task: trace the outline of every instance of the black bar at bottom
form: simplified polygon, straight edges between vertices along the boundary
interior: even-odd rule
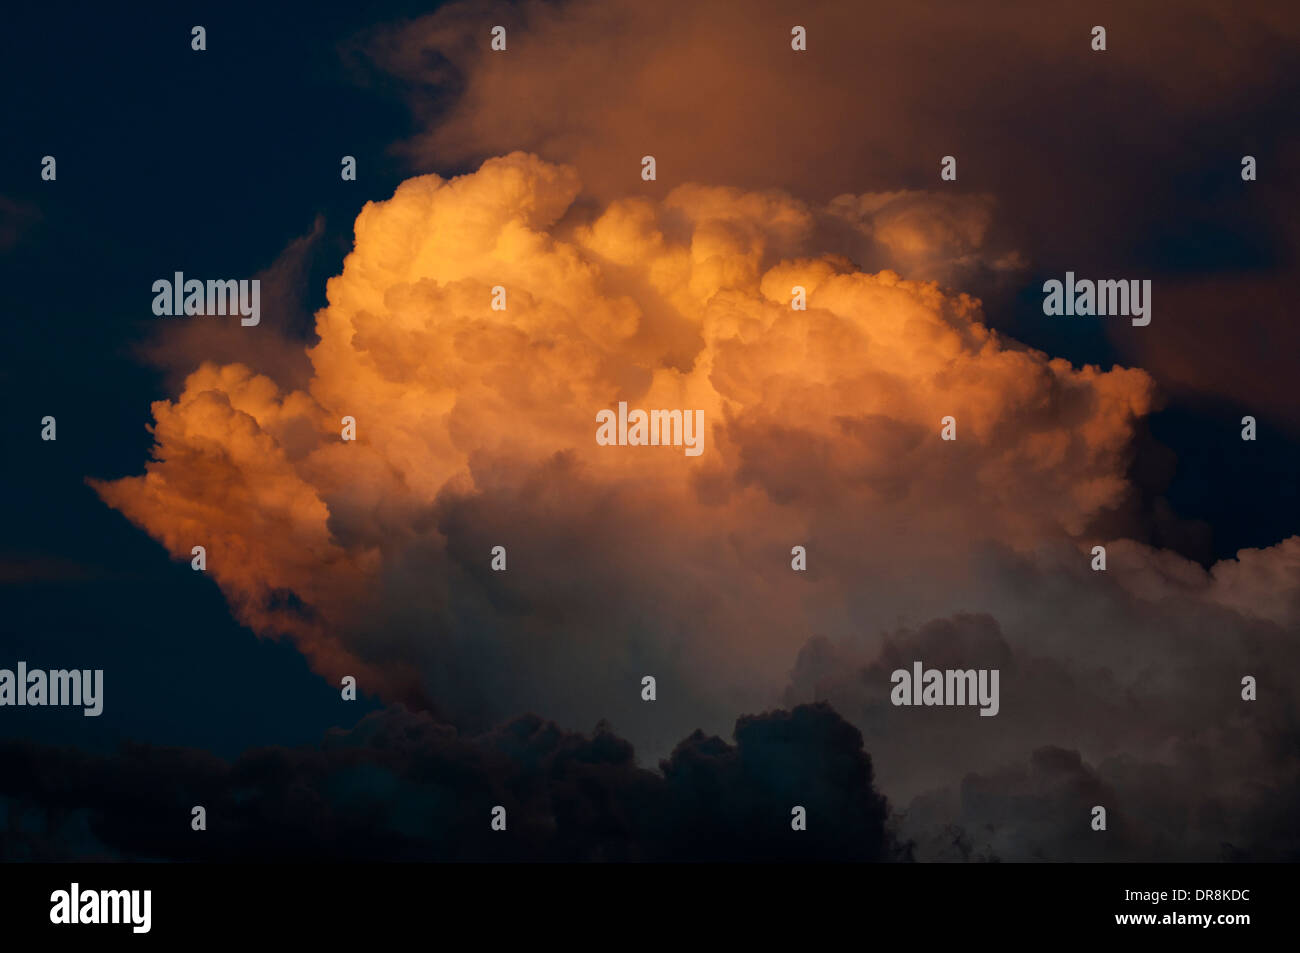
[[[805,945],[825,941],[845,929],[865,947],[887,937],[911,937],[924,946],[939,937],[989,941],[1101,936],[1181,944],[1196,936],[1219,943],[1284,935],[1295,868],[1289,865],[746,865],[742,866],[346,865],[7,864],[0,867],[0,922],[7,940],[29,936],[92,943],[114,936],[132,943],[282,938],[297,942],[413,936],[444,943],[525,939],[619,946],[639,933],[652,942],[750,937],[767,941],[786,934]],[[118,923],[70,922],[117,917]]]

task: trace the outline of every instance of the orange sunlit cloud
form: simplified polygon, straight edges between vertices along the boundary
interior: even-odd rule
[[[288,631],[333,675],[353,664],[334,629],[398,550],[443,545],[428,520],[442,493],[482,495],[555,457],[632,513],[652,509],[656,533],[719,539],[744,526],[799,527],[834,506],[915,534],[999,540],[1015,547],[1083,531],[1092,516],[1121,500],[1133,421],[1151,407],[1152,383],[1141,371],[1080,369],[1000,339],[981,324],[978,302],[930,284],[856,272],[841,258],[804,249],[817,211],[782,194],[683,185],[661,201],[619,200],[583,220],[564,219],[581,188],[574,170],[515,153],[455,180],[426,176],[407,181],[389,201],[368,204],[356,221],[356,248],[328,287],[329,306],[320,312],[310,389],[288,393],[240,365],[205,365],[191,375],[178,399],[155,404],[156,458],[144,475],[96,485],[106,499],[186,559],[196,542],[208,546],[211,571],[245,621],[259,631]],[[659,448],[603,448],[594,440],[596,413],[621,401],[633,407],[702,409],[705,451],[696,459]],[[313,610],[287,613],[272,595],[288,591]],[[959,440],[939,441],[940,420],[956,417]],[[344,415],[357,419],[356,443],[339,438]],[[807,288],[807,311],[790,308],[793,286]],[[506,311],[489,308],[494,286],[506,288]],[[918,229],[909,240],[909,255],[928,233]]]
[[[1209,669],[1194,661],[1173,694],[1142,695],[1115,678],[1139,648],[1163,659],[1167,644],[1224,668],[1296,623],[1288,598],[1254,599],[1259,574],[1295,592],[1294,539],[1204,571],[1174,553],[1116,542],[1110,575],[1088,572],[1091,523],[1126,500],[1134,431],[1155,400],[1153,381],[1141,369],[1074,367],[988,330],[978,300],[934,283],[858,271],[838,249],[816,248],[825,218],[896,202],[867,195],[817,208],[783,194],[684,184],[666,195],[583,206],[576,170],[515,152],[460,178],[416,177],[357,216],[356,243],[318,316],[309,388],[288,391],[242,364],[203,364],[176,398],[154,404],[155,456],[144,475],[94,483],[101,496],[186,561],[197,543],[239,619],[262,635],[290,637],[330,681],[355,674],[365,691],[429,706],[457,722],[480,726],[529,708],[578,727],[606,717],[651,753],[699,727],[722,731],[737,713],[778,703],[814,633],[859,646],[845,671],[869,670],[894,629],[970,611],[994,612],[1001,625],[986,647],[1006,644],[1025,667],[1041,652],[1052,659],[1044,683],[1091,699],[1086,706],[1005,706],[996,745],[953,731],[946,761],[907,759],[908,735],[865,714],[858,684],[829,683],[866,738],[896,796],[1063,740],[1088,751],[1159,754],[1174,729],[1160,705],[1184,706]],[[599,445],[597,413],[619,407],[703,411],[704,449]],[[947,245],[966,207],[916,196],[903,256],[927,256],[926,242]],[[671,687],[675,703],[649,716],[632,687],[649,671]],[[1204,630],[1205,620],[1252,635],[1234,643]],[[808,547],[808,573],[791,572],[791,546]],[[489,568],[494,546],[508,551],[506,572]],[[944,417],[955,417],[957,440],[940,439]],[[791,308],[793,287],[806,288],[807,310]],[[342,418],[356,419],[356,441],[342,440]],[[492,310],[495,287],[505,288],[505,310]]]

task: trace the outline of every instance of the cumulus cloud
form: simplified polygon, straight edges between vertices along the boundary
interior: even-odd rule
[[[1141,369],[1075,367],[990,330],[979,300],[939,283],[859,269],[863,246],[953,276],[982,241],[989,207],[908,194],[843,196],[821,206],[779,191],[682,184],[658,198],[591,199],[574,167],[514,152],[461,177],[417,176],[357,216],[355,248],[328,286],[305,387],[286,386],[245,363],[203,363],[175,398],[154,404],[154,456],[142,475],[93,483],[101,496],[184,560],[196,544],[239,619],[264,636],[291,638],[327,679],[356,674],[365,688],[478,732],[533,710],[569,729],[607,719],[652,758],[692,731],[723,732],[739,712],[827,699],[864,733],[892,799],[951,805],[966,777],[1000,778],[1044,747],[1073,751],[1087,765],[1168,764],[1236,771],[1224,803],[1264,810],[1295,768],[1277,734],[1295,697],[1284,685],[1243,708],[1237,681],[1294,657],[1297,579],[1294,539],[1205,571],[1174,554],[1114,539],[1108,573],[1088,569],[1093,530],[1132,503],[1127,467],[1156,388]],[[889,670],[910,652],[958,667],[1004,666],[1002,714],[894,708],[885,704]],[[595,441],[596,413],[626,400],[632,408],[703,410],[705,452],[693,458],[677,447],[603,447]],[[920,822],[910,813],[916,844],[959,843],[973,856],[1069,850],[1075,819],[1063,815],[1056,848],[1020,831],[991,839]],[[791,546],[807,546],[808,572],[791,571]],[[642,676],[658,678],[658,701],[641,701]],[[1174,841],[1135,838],[1134,856]],[[340,439],[342,417],[356,418],[356,442]],[[490,551],[505,546],[507,571],[490,569]],[[808,310],[791,309],[793,287],[806,288]],[[939,439],[945,416],[956,418],[957,440]],[[506,310],[491,309],[494,287],[506,289]]]
[[[983,609],[877,635],[868,632],[849,639],[812,638],[802,649],[785,694],[787,703],[822,699],[862,729],[882,786],[900,810],[902,835],[913,842],[917,859],[1289,859],[1300,853],[1300,830],[1286,823],[1269,832],[1261,819],[1285,816],[1300,776],[1294,745],[1295,691],[1279,673],[1300,665],[1300,616],[1293,603],[1300,579],[1292,563],[1297,537],[1266,551],[1245,552],[1206,571],[1172,554],[1117,541],[1106,573],[1095,573],[1065,550],[1020,555],[991,549],[983,560],[983,578],[963,601]],[[918,662],[935,669],[999,669],[1000,714],[986,719],[971,708],[905,708],[889,704],[890,674]],[[1110,835],[1095,836],[1088,824],[1093,805],[1107,807]],[[1249,675],[1262,687],[1256,702],[1242,701],[1242,680]],[[1255,598],[1251,591],[1274,586],[1287,597]]]
[[[978,302],[933,284],[856,271],[838,256],[800,253],[814,231],[810,209],[786,195],[689,185],[659,203],[637,198],[571,217],[580,185],[574,170],[515,153],[462,178],[417,177],[357,217],[356,244],[318,317],[310,388],[286,392],[241,364],[202,365],[176,400],[154,404],[155,459],[142,476],[95,484],[103,497],[185,559],[196,543],[208,546],[210,571],[246,623],[265,633],[291,635],[331,678],[358,670],[391,695],[422,691],[451,716],[505,717],[520,699],[589,723],[649,666],[668,666],[679,693],[716,699],[720,718],[764,703],[755,685],[778,686],[803,629],[798,589],[769,581],[787,573],[790,545],[811,542],[824,569],[809,576],[839,589],[856,563],[882,570],[898,556],[987,538],[1027,547],[1043,535],[1078,534],[1097,513],[1122,501],[1131,428],[1152,402],[1151,382],[1141,371],[1080,369],[1002,339],[981,323]],[[702,408],[706,425],[704,454],[691,459],[677,449],[598,447],[594,414],[621,401],[643,408]],[[506,574],[488,570],[492,545],[512,553]],[[939,441],[940,419],[957,417],[959,440]],[[357,442],[339,439],[342,417],[357,419]],[[790,309],[792,286],[807,288],[808,310]],[[507,311],[491,310],[492,287],[507,289]],[[856,531],[875,541],[856,558]],[[590,675],[583,703],[570,686]]]

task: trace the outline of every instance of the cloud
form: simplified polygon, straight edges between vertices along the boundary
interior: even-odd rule
[[[799,708],[742,718],[735,724],[735,744],[697,732],[680,743],[656,773],[636,766],[630,745],[601,725],[590,735],[568,733],[535,716],[523,716],[482,735],[464,735],[426,715],[395,707],[369,714],[350,730],[334,729],[319,746],[251,749],[231,764],[194,749],[127,745],[114,756],[0,741],[0,807],[10,822],[0,834],[0,858],[8,861],[113,859],[194,861],[277,860],[523,861],[888,860],[898,856],[885,827],[886,803],[872,787],[872,770],[859,733],[824,705]],[[189,826],[193,805],[205,806],[208,833],[196,837]],[[790,829],[795,804],[809,812],[806,832]],[[506,808],[506,831],[491,830],[492,810]]]
[[[1289,65],[1300,37],[1300,16],[1291,5],[1248,1],[1228,11],[1212,0],[1179,4],[1176,17],[1162,4],[1010,2],[991,9],[932,0],[881,7],[818,0],[792,8],[775,0],[748,2],[742,15],[726,0],[642,4],[631,0],[451,4],[423,17],[374,31],[360,43],[375,63],[406,82],[418,132],[403,148],[415,169],[472,168],[487,157],[521,149],[576,167],[588,192],[604,199],[644,194],[660,199],[685,182],[723,183],[752,193],[777,187],[818,205],[868,190],[875,213],[870,243],[845,252],[867,271],[893,268],[905,277],[946,281],[1000,304],[996,324],[1054,341],[1074,337],[1059,319],[1010,314],[1017,297],[1066,272],[1153,279],[1153,325],[1140,329],[1116,322],[1103,328],[1124,362],[1144,365],[1171,393],[1218,396],[1262,412],[1294,432],[1300,423],[1286,387],[1285,356],[1296,350],[1289,304],[1295,297],[1300,136],[1290,119],[1300,80]],[[1262,171],[1256,183],[1239,180],[1241,156],[1255,155]],[[508,51],[491,51],[488,31],[498,23],[508,28]],[[657,158],[658,182],[640,180],[640,159],[649,153]],[[790,50],[791,28],[807,28],[807,52]],[[957,181],[938,179],[943,156],[956,157]],[[1107,51],[1091,50],[1093,24],[1107,28]],[[930,192],[923,215],[907,197]],[[996,195],[997,215],[990,218],[981,203]]]
[[[837,196],[829,203],[828,212],[862,234],[866,241],[853,250],[852,258],[867,270],[893,268],[914,279],[938,281],[948,286],[967,287],[973,280],[988,284],[994,277],[1006,281],[1022,272],[1028,262],[1019,252],[1009,249],[998,250],[986,247],[997,203],[993,195],[955,195],[917,190]]]
[[[1240,678],[1297,662],[1295,539],[1203,569],[1178,555],[1120,538],[1135,495],[1128,468],[1157,394],[1141,369],[1075,367],[989,329],[979,300],[938,283],[858,269],[844,251],[867,243],[953,275],[982,234],[980,206],[913,195],[859,195],[820,205],[782,192],[690,184],[664,194],[602,201],[585,194],[576,168],[513,152],[461,177],[417,176],[357,216],[355,248],[328,286],[305,387],[288,389],[241,363],[203,363],[175,398],[154,404],[154,454],[143,475],[92,483],[103,498],[184,560],[196,544],[239,620],[263,636],[291,638],[326,679],[356,675],[364,690],[426,710],[468,732],[486,732],[524,711],[541,712],[567,730],[606,718],[646,756],[664,755],[695,728],[718,734],[741,712],[826,699],[864,733],[886,791],[900,804],[959,805],[941,825],[916,807],[906,814],[917,850],[975,856],[1067,855],[1077,848],[1073,814],[1060,814],[1054,841],[956,797],[979,777],[998,788],[1042,748],[1074,752],[1124,804],[1125,824],[1153,823],[1151,789],[1119,783],[1113,765],[1143,779],[1162,766],[1233,819],[1185,837],[1124,836],[1110,850],[1147,859],[1186,848],[1215,854],[1226,831],[1244,852],[1261,850],[1244,818],[1274,810],[1276,792],[1294,789],[1295,760],[1283,741],[1294,691],[1271,683],[1255,704],[1239,699]],[[963,667],[1003,666],[1005,697],[998,717],[891,707],[882,701],[902,646]],[[606,447],[595,442],[596,413],[626,400],[633,408],[703,410],[704,453],[690,458],[678,447]],[[1111,549],[1108,572],[1091,572],[1089,548],[1100,540]],[[807,547],[808,572],[791,571],[791,546]],[[640,700],[642,676],[658,678],[658,701]],[[507,571],[490,568],[492,547],[507,548]],[[340,439],[343,417],[356,418],[357,441]],[[793,287],[806,288],[808,310],[791,309]],[[945,416],[956,418],[957,440],[939,438]],[[494,287],[506,289],[506,310],[492,310]]]
[[[105,499],[187,561],[193,545],[207,546],[209,569],[242,620],[264,635],[290,635],[329,678],[356,673],[388,697],[434,703],[448,716],[484,727],[525,705],[580,725],[617,711],[644,721],[630,686],[651,671],[675,682],[682,721],[657,726],[659,740],[767,703],[804,638],[803,600],[838,598],[858,566],[885,583],[936,549],[960,556],[978,539],[1030,548],[1041,538],[1076,534],[1129,492],[1124,475],[1134,424],[1152,404],[1151,382],[1140,370],[1075,368],[988,331],[976,300],[887,272],[868,274],[801,246],[816,237],[808,207],[787,196],[690,185],[657,203],[636,198],[577,215],[575,171],[515,153],[458,179],[416,178],[358,216],[355,249],[328,287],[329,305],[318,314],[310,387],[287,392],[239,364],[203,364],[176,400],[154,404],[155,457],[141,476],[93,484]],[[692,459],[676,448],[608,448],[595,443],[595,413],[622,400],[643,408],[702,408],[706,425],[704,454]],[[822,567],[802,590],[788,579],[790,545],[811,544]],[[489,550],[502,544],[510,555],[507,573],[489,571]],[[938,439],[943,416],[958,418],[959,440]],[[790,309],[792,286],[808,289],[808,311]],[[342,417],[357,419],[357,442],[339,439]],[[507,288],[507,311],[490,310],[493,286]]]
[[[259,371],[288,386],[304,387],[311,373],[303,342],[294,332],[295,327],[304,322],[310,327],[303,296],[312,255],[324,231],[324,217],[317,216],[310,231],[294,239],[269,267],[253,277],[260,282],[260,312],[265,323],[259,326],[255,348],[250,347],[248,330],[239,323],[220,320],[165,320],[157,324],[149,339],[136,346],[135,352],[144,361],[165,371],[165,382],[170,391],[179,389],[188,375],[202,362],[229,363],[254,358]]]
[[[1295,689],[1275,674],[1300,664],[1300,617],[1294,601],[1300,578],[1292,563],[1297,536],[1269,550],[1250,552],[1215,565],[1210,572],[1173,554],[1127,543],[1111,544],[1108,571],[1095,573],[1067,552],[1026,554],[988,551],[984,574],[961,601],[985,611],[959,614],[882,634],[866,632],[845,640],[814,637],[801,650],[784,702],[826,701],[862,730],[883,787],[900,812],[899,830],[919,859],[1181,860],[1288,859],[1300,854],[1300,829],[1263,820],[1285,816],[1300,776],[1294,745]],[[907,708],[890,705],[891,673],[918,660],[928,668],[997,668],[1000,672],[1000,712],[995,718],[979,717],[972,708]],[[1110,820],[1105,837],[1088,827],[1092,805],[1106,806]],[[1242,700],[1242,679],[1249,674],[1263,687],[1256,701]],[[1270,586],[1289,596],[1255,599],[1250,592]]]

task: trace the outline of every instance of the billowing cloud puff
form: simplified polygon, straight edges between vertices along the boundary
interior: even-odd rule
[[[688,669],[736,663],[777,677],[790,659],[789,635],[744,631],[797,623],[789,586],[765,608],[744,593],[746,576],[788,572],[789,548],[830,527],[875,524],[873,549],[910,537],[990,538],[1025,547],[1043,534],[1078,534],[1095,514],[1121,500],[1130,428],[1151,404],[1151,383],[1140,371],[1075,368],[998,338],[981,324],[977,301],[888,273],[861,274],[839,257],[801,253],[815,216],[787,195],[683,185],[662,202],[623,200],[584,216],[570,214],[581,187],[573,170],[514,153],[455,180],[426,176],[404,183],[390,201],[368,204],[357,219],[356,244],[319,315],[310,389],[286,393],[242,365],[204,365],[189,378],[179,399],[155,404],[156,459],[142,476],[99,485],[102,495],[182,557],[205,544],[211,571],[245,621],[261,632],[291,634],[331,677],[368,664],[415,674],[379,674],[381,688],[424,683],[435,705],[446,699],[419,671],[447,666],[446,640],[496,647],[499,679],[515,680],[525,656],[566,654],[548,640],[598,644],[595,655],[631,667],[639,628],[669,626],[677,664]],[[691,457],[681,448],[599,446],[596,413],[622,401],[634,408],[702,410],[704,452]],[[515,613],[553,634],[468,633],[488,617],[507,630]],[[380,636],[366,620],[416,611],[414,616]],[[505,575],[487,569],[494,544],[513,555]],[[541,704],[570,693],[558,683],[529,692]],[[421,606],[385,598],[389,586],[420,594]],[[944,416],[956,418],[957,441],[939,439]],[[357,441],[340,439],[343,417],[356,419]],[[806,288],[807,310],[791,308],[794,286]],[[495,287],[504,288],[505,310],[492,310]]]
[[[867,241],[852,256],[869,269],[874,262],[895,267],[910,277],[933,280],[960,286],[978,277],[1019,275],[1028,262],[1015,250],[997,250],[988,244],[996,203],[991,195],[969,196],[918,191],[839,195],[829,203],[828,214],[860,232]]]
[[[1195,737],[1165,705],[1203,689],[1233,699],[1241,659],[1203,636],[1210,618],[1237,639],[1263,631],[1244,660],[1261,665],[1295,615],[1289,595],[1257,600],[1261,575],[1295,593],[1294,541],[1198,576],[1177,556],[1120,543],[1114,559],[1135,563],[1126,582],[1088,570],[1089,527],[1126,504],[1134,430],[1153,405],[1153,383],[1142,370],[1074,367],[990,331],[978,300],[933,283],[855,267],[865,237],[882,257],[922,260],[941,270],[981,244],[986,211],[913,195],[843,197],[819,207],[782,193],[682,184],[663,196],[590,202],[574,169],[515,152],[461,177],[418,176],[357,216],[355,248],[328,287],[306,389],[285,388],[247,363],[203,364],[176,398],[154,404],[155,454],[144,475],[94,483],[101,496],[183,559],[205,545],[209,570],[241,620],[263,635],[291,637],[326,678],[357,675],[366,690],[434,710],[461,726],[482,730],[529,709],[576,728],[606,717],[646,755],[662,754],[693,729],[722,732],[740,711],[762,711],[781,700],[811,634],[888,659],[889,632],[966,612],[987,612],[1009,674],[1004,714],[976,726],[1016,726],[943,760],[941,744],[895,759],[876,718],[900,725],[914,710],[865,708],[846,688],[841,709],[881,747],[880,776],[908,797],[958,782],[966,771],[1000,770],[1046,744],[1116,757]],[[633,409],[702,411],[703,451],[692,457],[680,446],[603,446],[596,441],[597,414],[625,402]],[[1133,701],[1135,671],[1189,630],[1198,657],[1164,659],[1195,674],[1186,687]],[[1214,612],[1161,613],[1180,577]],[[1135,745],[1124,742],[1117,718],[1150,716]],[[877,698],[889,672],[866,662],[865,697]],[[1105,660],[1088,658],[1090,625],[1105,626]],[[1079,709],[1042,719],[1070,684]],[[1202,664],[1219,650],[1237,666],[1213,673]],[[791,547],[807,548],[808,571],[791,570]],[[657,678],[657,701],[641,700],[643,676]],[[506,548],[506,570],[490,567],[493,547]],[[343,417],[355,419],[356,441],[342,440]],[[945,417],[955,418],[956,440],[940,439]],[[806,292],[806,311],[791,307],[797,287]],[[837,221],[847,244],[827,244]],[[932,654],[966,657],[936,642]]]
[[[1291,859],[1300,854],[1300,827],[1272,822],[1287,813],[1300,779],[1294,748],[1295,692],[1283,673],[1300,664],[1295,617],[1285,627],[1214,607],[1212,593],[1172,600],[1134,599],[1124,586],[1125,572],[1055,571],[1036,559],[991,553],[984,603],[997,606],[1002,623],[990,614],[960,614],[875,638],[811,639],[801,652],[786,691],[787,702],[824,700],[861,728],[882,785],[898,808],[900,832],[922,860],[980,858],[1078,860],[1163,858],[1168,860]],[[897,707],[890,703],[891,673],[919,661],[932,669],[997,669],[1000,673],[999,714],[981,718],[974,707]],[[1109,834],[1100,837],[1090,826],[1095,805],[1107,809]],[[1242,679],[1250,675],[1261,687],[1256,702],[1242,701]]]

